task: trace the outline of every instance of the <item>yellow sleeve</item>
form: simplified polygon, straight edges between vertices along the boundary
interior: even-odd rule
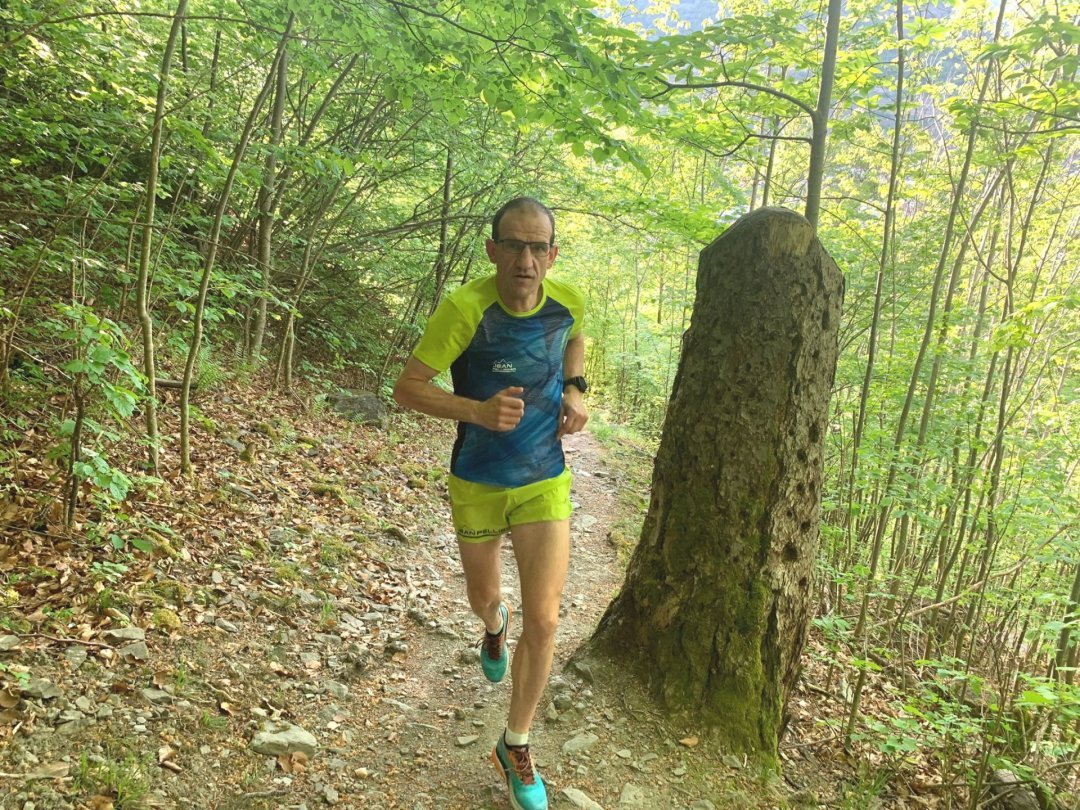
[[[451,295],[443,299],[429,319],[424,333],[413,352],[413,357],[441,374],[464,352],[475,335],[476,323],[467,318],[458,306]]]

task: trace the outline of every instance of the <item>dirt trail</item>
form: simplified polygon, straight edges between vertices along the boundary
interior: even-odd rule
[[[380,678],[385,701],[378,720],[380,735],[365,747],[378,763],[370,787],[357,806],[407,808],[506,808],[509,801],[487,756],[503,726],[510,696],[509,680],[493,686],[481,674],[474,645],[481,626],[467,605],[454,537],[448,532],[437,538],[428,561],[444,582],[422,615],[413,610],[413,620],[421,619],[398,665]],[[622,578],[615,550],[606,538],[616,517],[616,484],[603,466],[601,448],[590,434],[578,434],[563,441],[574,478],[572,497],[576,507],[572,523],[572,556],[556,644],[555,683],[539,710],[532,736],[534,755],[547,780],[554,807],[561,788],[572,785],[576,764],[562,755],[561,748],[581,724],[580,710],[570,707],[561,718],[549,699],[561,689],[560,706],[579,701],[580,684],[575,678],[559,676],[570,654],[591,633]],[[509,540],[503,540],[503,590],[516,615],[512,623],[511,646],[517,631],[520,601],[517,575]]]

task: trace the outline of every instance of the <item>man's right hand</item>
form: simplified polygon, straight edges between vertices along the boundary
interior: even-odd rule
[[[480,403],[477,413],[477,424],[490,430],[504,432],[514,429],[521,420],[524,412],[525,404],[521,396],[525,390],[521,387],[512,386],[503,389],[488,399]]]

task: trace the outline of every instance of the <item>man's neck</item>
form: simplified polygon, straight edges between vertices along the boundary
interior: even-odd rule
[[[540,303],[543,298],[543,285],[541,285],[534,295],[528,298],[514,297],[510,297],[497,286],[499,297],[505,308],[513,312],[528,312],[536,308]]]

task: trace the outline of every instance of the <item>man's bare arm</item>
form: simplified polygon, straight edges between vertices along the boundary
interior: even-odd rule
[[[500,391],[487,400],[479,401],[459,396],[443,390],[431,382],[438,372],[415,358],[410,356],[396,383],[393,392],[395,400],[402,406],[431,416],[476,424],[490,430],[507,431],[517,426],[524,412],[523,389],[519,387],[509,387]]]
[[[588,413],[583,401],[583,393],[572,385],[564,390],[557,434],[560,438],[564,435],[575,433],[583,429],[588,420]],[[564,354],[564,378],[582,376],[584,372],[584,336],[579,333],[576,337],[569,339]]]

